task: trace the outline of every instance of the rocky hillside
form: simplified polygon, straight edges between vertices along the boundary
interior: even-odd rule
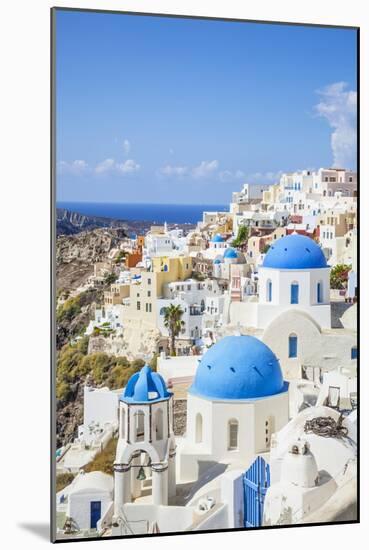
[[[73,212],[65,209],[57,209],[57,236],[66,235],[74,235],[81,232],[101,228],[123,228],[128,234],[130,233],[142,235],[149,231],[152,225],[162,224],[161,222],[150,220],[120,220],[104,217],[92,216],[88,216],[77,212]],[[183,229],[186,235],[190,231],[195,229],[196,225],[189,223],[168,223],[168,229],[172,229],[176,228]]]
[[[90,289],[71,297],[58,307],[56,313],[56,346],[58,350],[72,339],[82,334],[87,326],[90,320],[94,315],[95,307],[101,305],[103,298],[103,289]]]
[[[57,448],[72,442],[77,434],[78,426],[83,423],[83,381],[76,384],[74,398],[67,402],[57,401],[56,433],[57,441]]]
[[[64,235],[73,235],[81,232],[82,231],[87,231],[98,228],[102,228],[121,227],[126,228],[125,222],[121,220],[115,220],[110,218],[91,216],[87,216],[80,213],[58,208],[56,211],[57,223],[57,236]]]
[[[81,232],[74,235],[62,235],[57,238],[56,249],[56,264],[57,286],[58,290],[62,289],[73,290],[84,283],[89,276],[93,274],[93,264],[97,262],[103,262],[107,260],[109,252],[114,248],[118,248],[122,240],[126,238],[126,230],[122,228],[103,228]]]
[[[56,259],[57,265],[78,261],[91,263],[105,261],[109,252],[114,248],[118,248],[120,244],[127,236],[125,229],[121,228],[101,228],[82,232],[75,235],[63,236],[58,237],[56,249]]]

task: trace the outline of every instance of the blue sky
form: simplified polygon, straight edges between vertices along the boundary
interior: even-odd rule
[[[337,165],[355,168],[356,142],[356,34],[354,30],[183,19],[67,11],[57,11],[56,22],[57,189],[57,200],[82,201],[180,203],[221,203],[229,201],[231,192],[247,181],[274,183],[281,171]]]

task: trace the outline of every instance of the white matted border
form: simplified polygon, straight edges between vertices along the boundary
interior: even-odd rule
[[[83,544],[132,548],[169,549],[175,545],[177,549],[200,548],[210,544],[217,548],[227,545],[309,549],[313,546],[362,548],[369,535],[369,469],[366,464],[369,451],[368,441],[369,403],[365,395],[369,384],[367,331],[369,326],[368,267],[369,216],[365,213],[369,204],[369,15],[364,0],[352,0],[343,4],[333,0],[278,0],[259,0],[255,2],[244,0],[73,0],[57,3],[47,0],[10,0],[2,3],[0,21],[1,81],[0,124],[2,140],[1,203],[1,252],[2,329],[1,334],[2,488],[2,546],[32,549],[48,544],[49,496],[49,399],[50,393],[49,356],[49,114],[50,6],[59,6],[236,18],[361,26],[361,178],[361,309],[362,323],[361,346],[361,524],[212,534],[79,543]]]

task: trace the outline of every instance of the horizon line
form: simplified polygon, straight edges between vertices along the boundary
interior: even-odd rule
[[[114,202],[105,201],[84,201],[78,200],[65,199],[61,200],[56,200],[56,204],[61,203],[89,204],[109,204],[132,205],[132,204],[139,205],[145,204],[149,205],[174,206],[203,206],[204,203],[170,203],[152,202],[119,202],[113,201]],[[205,203],[205,204],[210,205],[218,206],[225,205],[229,205],[229,202],[225,203]]]

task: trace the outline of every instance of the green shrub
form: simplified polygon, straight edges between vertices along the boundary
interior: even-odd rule
[[[112,438],[103,450],[97,454],[93,460],[88,464],[84,467],[84,471],[87,472],[99,471],[108,474],[113,475],[113,467],[115,459],[117,443],[117,439]]]
[[[114,283],[117,279],[117,275],[113,272],[105,275],[104,279],[104,283],[107,287],[108,286]]]
[[[87,355],[88,338],[83,338],[74,345],[70,344],[65,345],[58,354],[56,384],[56,394],[57,398],[64,401],[68,401],[73,395],[72,388],[75,384],[85,380],[88,374],[91,378],[91,383],[98,385],[106,385],[111,389],[118,389],[125,386],[130,376],[139,370],[144,366],[144,361],[140,359],[136,359],[131,362],[125,357],[118,357],[101,352]]]
[[[158,353],[154,353],[154,354],[150,362],[150,366],[153,371],[157,371],[157,362],[159,355]]]
[[[249,234],[249,230],[247,226],[243,225],[241,225],[238,230],[237,238],[233,241],[232,245],[236,247],[237,247],[241,246],[247,242]]]
[[[333,289],[344,289],[347,287],[348,273],[351,269],[351,266],[346,264],[338,264],[331,269],[330,276],[330,287]]]
[[[56,317],[58,323],[65,321],[72,321],[73,318],[81,312],[81,299],[79,294],[78,296],[70,298],[64,302],[65,303],[58,307]]]
[[[63,380],[59,382],[58,381],[56,388],[56,395],[57,399],[59,399],[63,401],[67,400],[70,395],[71,391],[70,390],[70,384]]]

